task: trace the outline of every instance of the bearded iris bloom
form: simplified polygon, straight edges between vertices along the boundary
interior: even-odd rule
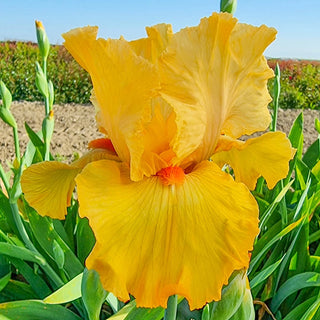
[[[183,29],[174,34],[170,25],[162,24],[147,28],[148,37],[133,41],[97,38],[97,27],[78,28],[64,34],[65,46],[82,67],[90,73],[94,89],[92,101],[96,108],[97,125],[106,138],[91,141],[88,146],[93,150],[71,165],[53,161],[38,163],[26,169],[22,177],[22,187],[27,201],[42,215],[63,219],[76,184],[81,216],[88,218],[96,238],[96,243],[85,265],[99,272],[104,288],[125,302],[131,293],[136,299],[138,306],[149,307],[166,306],[168,296],[178,294],[186,297],[192,309],[201,307],[207,302],[221,299],[221,290],[234,270],[247,269],[254,239],[258,233],[258,206],[249,189],[254,189],[258,177],[263,176],[271,188],[288,173],[288,163],[294,154],[288,139],[280,132],[269,133],[244,141],[237,140],[242,136],[265,130],[271,121],[267,106],[271,99],[267,90],[267,80],[274,75],[263,56],[264,49],[275,39],[276,31],[265,26],[257,27],[239,23],[228,13],[215,13],[208,18],[203,18],[198,26]],[[227,164],[233,168],[235,178],[220,169]]]

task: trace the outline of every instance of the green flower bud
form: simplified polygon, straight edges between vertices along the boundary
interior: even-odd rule
[[[49,109],[51,110],[53,105],[54,99],[54,89],[53,84],[51,80],[48,81],[48,85],[49,101]]]
[[[221,0],[220,3],[220,11],[223,12],[227,12],[233,14],[235,13],[237,5],[237,0]]]
[[[17,128],[17,124],[14,117],[13,116],[9,109],[5,108],[4,106],[0,106],[0,118],[6,123],[13,128]]]
[[[41,67],[37,61],[36,63],[36,85],[41,94],[45,97],[48,97],[49,94],[48,89],[48,85],[45,74],[44,73]]]
[[[9,110],[10,107],[12,102],[12,96],[10,92],[7,88],[3,81],[1,79],[0,84],[0,93],[1,95],[4,108],[5,108]]]
[[[37,20],[35,21],[36,27],[36,31],[38,44],[40,52],[40,54],[43,59],[47,59],[47,57],[49,53],[50,48],[50,44],[46,34],[45,30],[41,21],[37,21]]]
[[[10,126],[14,128],[17,128],[17,124],[10,110],[11,105],[12,101],[12,96],[10,92],[7,88],[3,81],[0,81],[0,92],[2,100],[3,105],[0,105],[0,118],[6,123]]]
[[[213,302],[209,304],[211,316],[211,319],[230,319],[237,311],[241,305],[247,288],[247,277],[244,270],[236,271],[230,277],[228,285],[223,288],[222,292],[222,296],[220,301]],[[248,319],[241,319],[244,320],[250,320]]]
[[[46,144],[50,143],[53,134],[54,128],[54,114],[53,110],[50,110],[49,114],[45,117],[42,124],[42,128],[43,138]]]

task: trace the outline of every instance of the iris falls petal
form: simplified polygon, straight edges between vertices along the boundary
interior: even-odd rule
[[[87,267],[95,269],[99,272],[105,289],[111,291],[123,300],[129,299],[129,294],[135,295],[138,305],[147,307],[166,306],[168,297],[173,294],[179,294],[187,298],[192,309],[201,307],[208,301],[220,299],[222,285],[227,284],[229,277],[234,270],[248,267],[249,259],[248,253],[252,248],[254,238],[258,233],[258,207],[253,197],[243,184],[234,182],[230,175],[223,172],[213,162],[205,161],[197,165],[192,172],[186,175],[184,184],[167,186],[162,183],[160,178],[156,176],[133,183],[129,178],[128,168],[123,164],[103,160],[88,164],[76,179],[80,205],[80,215],[88,217],[96,237],[97,243],[87,261]]]

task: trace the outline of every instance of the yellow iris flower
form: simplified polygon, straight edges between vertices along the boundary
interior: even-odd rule
[[[120,300],[127,301],[130,293],[135,297],[138,306],[149,307],[166,306],[168,296],[178,294],[186,297],[192,309],[201,307],[207,302],[220,299],[222,286],[228,283],[228,279],[233,271],[248,267],[250,250],[258,233],[258,205],[248,189],[254,189],[258,176],[264,176],[270,188],[287,175],[289,161],[294,155],[288,139],[280,132],[270,133],[242,142],[237,138],[267,129],[271,120],[267,107],[271,99],[267,90],[267,80],[274,75],[263,56],[264,49],[275,39],[276,30],[265,26],[257,27],[239,23],[231,14],[215,13],[208,18],[203,18],[198,26],[183,29],[174,34],[170,25],[162,24],[147,28],[148,37],[133,41],[97,38],[98,27],[78,28],[64,34],[65,46],[83,68],[90,73],[94,89],[92,100],[97,110],[96,120],[101,131],[106,134],[106,138],[90,142],[92,151],[71,165],[53,161],[36,164],[25,170],[22,179],[22,187],[27,201],[42,215],[63,219],[76,183],[80,207],[80,215],[88,218],[96,238],[96,245],[85,263],[87,267],[98,271],[105,289],[114,293]],[[235,178],[220,169],[226,163],[234,169]]]

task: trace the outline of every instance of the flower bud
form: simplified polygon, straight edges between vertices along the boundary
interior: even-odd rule
[[[14,128],[17,128],[17,124],[10,110],[11,105],[12,101],[12,96],[10,92],[7,88],[3,81],[0,81],[0,92],[2,99],[2,105],[0,105],[0,118],[6,123],[10,126]]]
[[[49,101],[49,109],[51,110],[53,105],[54,99],[54,89],[53,84],[51,80],[48,81],[48,85]]]
[[[13,116],[9,109],[5,108],[4,106],[0,106],[0,118],[6,123],[13,128],[17,128],[17,124],[14,117]]]
[[[36,27],[36,31],[38,44],[40,52],[40,54],[43,59],[47,59],[47,57],[49,53],[50,48],[50,44],[46,34],[45,30],[41,21],[37,21],[37,20],[35,21]]]
[[[54,113],[52,109],[44,119],[42,124],[42,128],[43,138],[44,140],[47,144],[50,143],[53,134],[54,128]]]
[[[223,12],[227,12],[233,14],[235,13],[237,5],[237,0],[221,0],[220,3],[220,11]]]
[[[35,80],[37,88],[44,97],[48,97],[49,94],[48,89],[48,85],[45,74],[44,73],[41,67],[37,61],[36,64],[36,80]]]
[[[0,82],[0,93],[2,98],[2,102],[4,107],[5,108],[9,110],[10,107],[12,102],[12,96],[10,92],[2,80]]]

